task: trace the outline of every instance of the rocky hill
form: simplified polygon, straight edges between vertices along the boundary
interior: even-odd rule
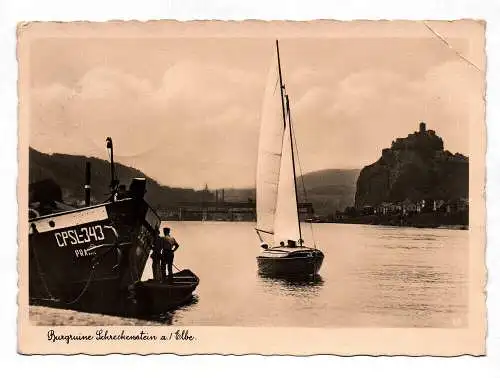
[[[432,130],[427,130],[425,124],[421,122],[419,131],[410,134],[405,138],[399,138],[392,142],[391,147],[384,149],[379,160],[361,170],[356,186],[355,207],[360,208],[364,206],[376,206],[383,202],[398,202],[407,199],[414,201],[430,198],[435,199],[449,200],[461,198],[468,198],[468,181],[469,169],[468,158],[460,154],[454,154],[444,150],[443,140]]]

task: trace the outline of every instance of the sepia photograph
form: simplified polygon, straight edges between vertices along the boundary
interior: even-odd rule
[[[18,24],[19,98],[19,297],[21,348],[29,352],[74,353],[95,349],[95,353],[173,351],[180,353],[338,354],[483,355],[485,348],[485,100],[485,23],[478,20],[447,21],[176,22],[37,22]],[[165,335],[185,344],[160,343]],[[280,342],[272,343],[262,335],[276,335]],[[225,336],[214,344],[214,331]],[[90,345],[87,341],[118,341]]]

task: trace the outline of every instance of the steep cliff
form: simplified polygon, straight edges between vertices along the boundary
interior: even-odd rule
[[[426,130],[425,124],[421,123],[420,130],[403,138],[396,139],[392,144],[391,148],[387,148],[382,151],[382,155],[378,161],[362,169],[359,176],[356,187],[355,206],[359,208],[366,206],[376,206],[383,202],[398,202],[407,199],[415,201],[429,198],[447,200],[462,198],[468,198],[468,179],[469,169],[468,158],[460,154],[453,154],[444,150],[442,139],[432,130]]]

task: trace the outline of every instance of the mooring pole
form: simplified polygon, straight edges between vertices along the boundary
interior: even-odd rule
[[[86,163],[85,178],[85,183],[84,187],[85,193],[85,206],[90,206],[91,188],[91,162],[87,161]]]
[[[111,175],[110,189],[112,194],[112,198],[114,201],[114,195],[116,192],[117,181],[115,177],[114,155],[113,148],[113,144],[112,140],[109,136],[106,140],[106,146],[108,150],[109,156],[110,154]]]

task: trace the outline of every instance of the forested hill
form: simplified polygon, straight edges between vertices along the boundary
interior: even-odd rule
[[[91,161],[91,175],[92,197],[94,201],[101,201],[109,197],[110,167],[110,162],[98,158],[63,154],[46,154],[30,148],[29,177],[30,183],[48,179],[54,180],[62,189],[64,202],[71,204],[84,199],[85,161]],[[316,214],[326,215],[353,205],[357,178],[360,170],[329,169],[308,173],[297,179],[300,200],[312,202]],[[195,190],[187,188],[175,188],[162,185],[138,170],[121,164],[115,163],[115,169],[121,183],[128,186],[134,177],[144,177],[147,181],[147,190],[146,199],[155,208],[164,208],[187,202],[196,203],[215,200],[215,187],[209,192]],[[255,200],[255,188],[239,189],[225,188],[225,200],[231,202],[239,201],[246,202],[249,198]],[[302,182],[306,188],[307,198],[303,195]]]
[[[63,190],[63,200],[67,203],[73,203],[84,199],[85,161],[91,161],[91,175],[92,197],[96,202],[106,199],[109,195],[110,171],[110,162],[92,157],[79,156],[64,154],[46,154],[30,148],[29,155],[29,182],[31,183],[47,179],[53,179]],[[181,202],[198,202],[212,199],[212,194],[191,189],[170,187],[162,185],[138,170],[115,162],[115,169],[120,182],[128,186],[134,177],[144,177],[147,181],[147,187],[146,199],[154,208],[171,206]]]

